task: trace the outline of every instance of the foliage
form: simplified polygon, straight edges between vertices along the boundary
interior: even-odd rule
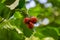
[[[32,39],[36,37],[37,38],[38,36],[38,40],[46,40],[43,38],[50,37],[51,37],[55,40],[60,40],[60,8],[59,10],[60,6],[59,3],[60,5],[60,1],[58,0],[48,0],[48,2],[52,3],[53,7],[50,7],[46,8],[45,9],[44,4],[40,4],[37,0],[34,0],[36,4],[36,6],[29,9],[30,10],[26,9],[25,4],[29,2],[26,2],[26,0],[19,0],[19,3],[16,8],[12,10],[8,7],[5,5],[10,5],[16,1],[17,0],[0,0],[0,40],[26,40],[24,39],[29,38],[29,40],[34,40]],[[23,21],[25,17],[31,17],[34,16],[38,18],[38,23],[39,23],[41,19],[41,22],[44,18],[48,18],[50,22],[48,23],[50,24],[46,25],[42,24],[37,27],[33,26],[35,27],[33,29],[29,29],[25,23]],[[35,37],[32,37],[33,36]],[[37,39],[36,38],[36,40],[37,40]],[[52,40],[52,39],[51,38],[51,40]]]

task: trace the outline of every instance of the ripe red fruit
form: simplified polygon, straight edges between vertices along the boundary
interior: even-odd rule
[[[31,17],[30,21],[33,23],[36,23],[37,22],[37,18],[35,17]]]
[[[30,20],[31,19],[27,17],[24,19],[24,23],[28,24]]]
[[[35,25],[31,22],[30,23],[29,21],[28,28],[32,29],[34,26]]]

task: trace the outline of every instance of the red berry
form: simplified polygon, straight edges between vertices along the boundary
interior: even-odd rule
[[[24,23],[28,24],[30,20],[31,19],[27,17],[24,19]]]
[[[30,21],[33,23],[36,23],[37,22],[37,18],[35,17],[31,17]]]
[[[31,22],[30,23],[29,21],[28,28],[32,29],[34,26],[35,25]]]

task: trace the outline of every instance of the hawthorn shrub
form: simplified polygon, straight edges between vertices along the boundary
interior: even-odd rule
[[[60,2],[59,0],[44,0],[46,1],[42,0],[44,1],[38,0],[0,0],[0,40],[60,40],[60,4],[59,6]]]

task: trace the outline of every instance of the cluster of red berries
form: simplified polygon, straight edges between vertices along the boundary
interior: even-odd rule
[[[30,18],[26,17],[25,19],[24,17],[24,23],[28,25],[26,26],[31,29],[33,28],[35,23],[37,22],[37,18],[36,17],[32,17]]]

